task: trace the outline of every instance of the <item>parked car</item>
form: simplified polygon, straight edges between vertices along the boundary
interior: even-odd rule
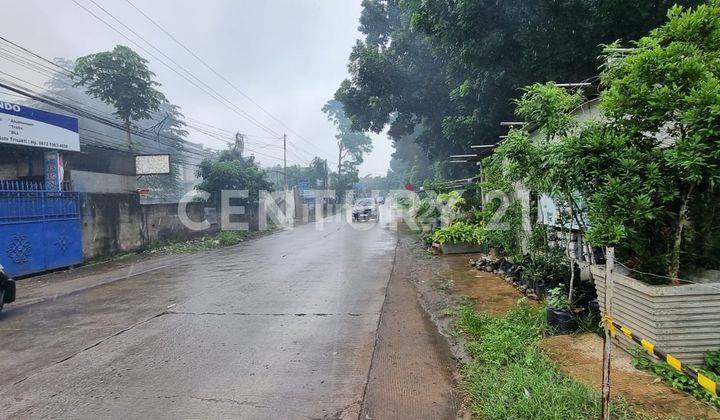
[[[371,219],[378,219],[378,206],[377,202],[374,198],[370,197],[368,198],[363,198],[357,199],[353,207],[352,212],[353,222],[361,221],[367,221]]]
[[[11,303],[15,301],[15,297],[16,291],[15,283],[6,272],[1,264],[0,267],[0,309],[1,311],[5,303]]]

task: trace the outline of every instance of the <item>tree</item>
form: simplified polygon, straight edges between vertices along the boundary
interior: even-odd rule
[[[573,97],[552,84],[532,86],[518,102],[518,115],[537,126],[542,133],[535,142],[523,131],[513,130],[506,141],[499,146],[493,160],[504,167],[506,176],[524,181],[538,191],[565,196],[578,216],[583,213],[572,200],[574,190],[579,192],[587,203],[589,226],[587,239],[597,245],[616,246],[628,262],[640,271],[666,275],[677,283],[683,262],[696,259],[682,254],[683,245],[696,249],[692,242],[703,241],[701,249],[717,249],[719,221],[713,210],[702,200],[715,199],[720,172],[720,68],[717,64],[720,45],[720,2],[715,0],[694,9],[672,8],[668,14],[669,21],[638,41],[624,57],[611,57],[601,79],[605,88],[600,94],[604,119],[579,125],[573,121],[571,110],[577,103]],[[687,234],[693,220],[693,235]]]
[[[452,153],[466,153],[469,144],[494,144],[503,130],[498,123],[513,116],[512,100],[520,87],[549,80],[576,82],[596,77],[602,43],[606,44],[619,39],[636,39],[664,21],[666,11],[676,0],[645,1],[595,0],[540,1],[512,0],[500,2],[493,0],[458,1],[452,0],[364,0],[360,29],[366,36],[353,47],[348,68],[351,77],[343,82],[334,97],[343,103],[355,129],[380,132],[386,127],[394,142],[416,131],[415,140],[435,166],[434,174],[452,178],[468,176],[473,167],[461,165],[448,166],[441,163]],[[700,4],[701,0],[680,0],[681,5]],[[411,168],[419,162],[406,162]]]
[[[154,74],[148,69],[146,60],[126,46],[118,45],[111,51],[101,52],[81,57],[76,61],[75,72],[79,78],[75,86],[81,85],[86,87],[88,93],[108,104],[114,106],[116,115],[123,121],[127,132],[128,147],[132,150],[132,144],[130,131],[131,121],[151,118],[153,112],[158,110],[161,103],[166,101],[164,95],[155,88],[161,85],[153,80]]]
[[[363,157],[364,153],[369,153],[372,149],[372,142],[371,138],[360,132],[353,130],[351,121],[346,115],[342,103],[335,100],[331,100],[324,105],[322,109],[326,114],[329,121],[331,121],[338,131],[335,137],[338,141],[338,163],[337,176],[338,186],[344,186],[346,190],[348,185],[357,180],[357,173],[359,165],[363,162]]]
[[[365,39],[357,42],[350,56],[349,70],[350,78],[342,82],[334,98],[343,103],[345,111],[352,122],[352,129],[380,133],[387,127],[389,137],[396,143],[410,135],[423,151],[418,161],[405,161],[409,168],[424,163],[430,158],[445,158],[452,152],[461,152],[460,147],[443,133],[442,124],[444,117],[453,113],[450,95],[451,89],[444,57],[432,47],[428,36],[410,28],[410,15],[398,0],[364,0],[359,29],[365,34]],[[415,157],[405,154],[402,159]]]
[[[273,187],[271,182],[267,180],[265,171],[258,166],[253,157],[242,158],[236,150],[231,149],[222,151],[216,160],[207,159],[201,162],[196,174],[204,180],[195,189],[210,193],[210,200],[217,204],[221,201],[221,190],[249,190],[249,202],[258,202],[260,191],[272,191]]]
[[[456,83],[451,95],[461,114],[445,118],[444,127],[449,138],[457,136],[484,143],[495,143],[500,129],[498,122],[512,115],[511,101],[518,89],[531,83],[552,80],[575,82],[583,81],[596,75],[601,46],[619,39],[631,40],[636,39],[665,20],[664,12],[678,0],[666,0],[650,2],[642,0],[619,1],[615,0],[569,0],[565,1],[545,0],[529,2],[525,0],[511,0],[500,2],[493,0],[461,1],[448,0],[414,0],[404,3],[411,13],[413,27],[429,35],[434,45],[447,55],[450,73]],[[699,0],[678,1],[683,4],[700,4]]]
[[[603,93],[603,109],[613,129],[632,140],[633,144],[642,151],[656,156],[657,174],[672,185],[667,196],[655,201],[655,205],[673,216],[670,222],[668,276],[673,279],[678,279],[681,265],[681,252],[685,231],[690,219],[689,211],[693,200],[715,189],[720,179],[720,67],[717,62],[720,51],[720,1],[714,0],[693,10],[675,6],[668,13],[669,21],[638,41],[625,57],[611,61],[601,77],[607,88]]]

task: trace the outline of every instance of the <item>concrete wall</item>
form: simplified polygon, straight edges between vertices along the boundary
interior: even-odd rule
[[[137,196],[133,194],[106,194],[80,193],[83,248],[85,260],[122,251],[134,251],[158,241],[188,238],[217,231],[219,226],[214,225],[207,231],[191,231],[182,224],[177,214],[177,204],[163,204],[141,205]],[[200,221],[205,218],[205,203],[189,203],[186,209],[191,220]]]
[[[632,330],[634,334],[651,342],[659,349],[673,355],[686,364],[703,365],[705,352],[720,349],[720,283],[692,284],[677,286],[652,286],[615,272],[613,280],[612,316],[616,321]],[[601,310],[604,310],[605,280],[604,267],[592,265],[591,270],[596,286]],[[636,345],[630,340],[618,332],[620,346],[626,348]]]
[[[73,170],[71,178],[76,191],[83,193],[92,193],[107,194],[112,193],[127,194],[134,193],[137,188],[136,177],[132,175],[121,175],[77,170]]]

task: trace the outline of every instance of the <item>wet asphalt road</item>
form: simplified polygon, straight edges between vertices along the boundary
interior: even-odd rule
[[[396,236],[385,224],[360,224],[361,231],[339,220],[328,220],[320,232],[313,223],[259,238],[240,245],[193,255],[160,257],[105,273],[90,273],[47,295],[54,285],[34,284],[26,287],[29,297],[7,306],[0,319],[0,417],[135,418],[357,418],[367,381],[379,317],[393,264]]]

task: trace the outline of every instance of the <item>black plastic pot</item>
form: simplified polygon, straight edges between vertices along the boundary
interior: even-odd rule
[[[562,335],[570,334],[576,331],[578,327],[577,319],[573,313],[568,309],[562,309],[547,307],[547,321],[551,331],[555,334]]]
[[[548,289],[550,288],[549,285],[544,282],[536,282],[533,288],[536,296],[540,299],[544,299],[547,294]]]

